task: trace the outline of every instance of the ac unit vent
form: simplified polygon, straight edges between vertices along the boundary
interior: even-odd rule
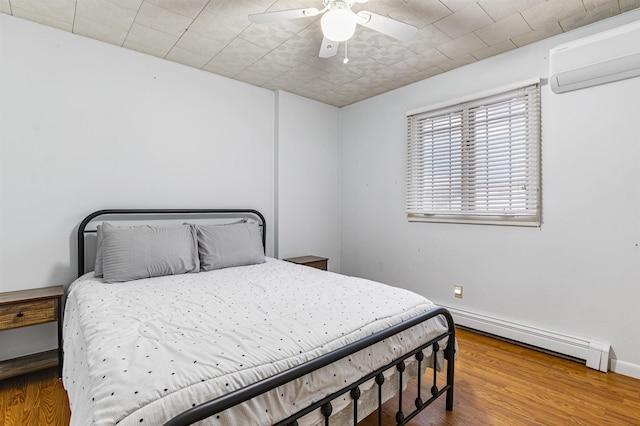
[[[550,85],[554,93],[560,93],[584,88],[629,78],[640,76],[640,21],[623,26],[555,47],[550,52]]]

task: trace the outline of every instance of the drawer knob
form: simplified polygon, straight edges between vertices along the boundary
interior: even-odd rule
[[[24,315],[24,314],[21,310],[19,313],[18,311],[17,317],[23,317]]]

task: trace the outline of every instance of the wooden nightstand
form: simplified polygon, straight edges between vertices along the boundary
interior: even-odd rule
[[[328,259],[327,258],[310,255],[298,257],[283,259],[285,261],[307,266],[322,270],[327,270]]]
[[[58,366],[58,374],[61,378],[62,366],[62,306],[61,299],[64,294],[63,286],[56,286],[36,289],[0,293],[0,331],[57,321],[58,325],[58,349],[3,361],[0,361],[0,380],[19,375],[52,367]]]

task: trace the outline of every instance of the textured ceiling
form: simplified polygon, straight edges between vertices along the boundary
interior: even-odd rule
[[[353,11],[366,10],[402,21],[418,28],[417,36],[409,42],[402,42],[360,26],[348,44],[349,64],[343,64],[344,42],[336,57],[325,59],[317,57],[322,38],[319,16],[266,24],[250,24],[246,15],[259,12],[324,6],[319,0],[0,0],[0,12],[12,15],[113,44],[270,89],[281,89],[340,107],[419,80],[564,32],[640,7],[640,0],[375,0],[353,6]]]

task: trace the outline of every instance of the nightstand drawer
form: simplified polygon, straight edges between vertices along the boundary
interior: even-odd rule
[[[58,317],[57,299],[45,299],[12,303],[0,306],[0,330],[15,328],[49,322],[56,321]]]

